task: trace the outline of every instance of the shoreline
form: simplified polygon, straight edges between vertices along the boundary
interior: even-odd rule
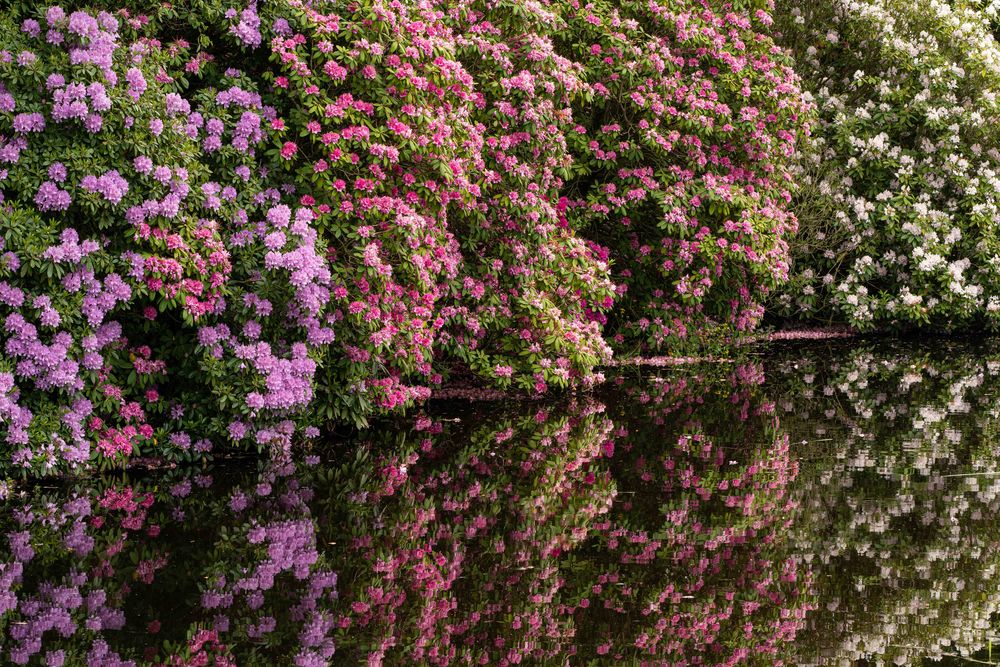
[[[832,340],[855,338],[861,334],[857,331],[843,327],[809,328],[781,330],[757,333],[732,347],[739,348],[762,343],[781,342]],[[491,388],[456,384],[432,391],[429,401],[440,400],[454,400],[474,402],[485,401],[518,400],[540,400],[545,396],[531,396],[518,391],[507,391]],[[660,368],[707,363],[733,363],[733,359],[729,357],[682,355],[684,356],[657,355],[653,356],[631,356],[614,359],[609,363],[598,367],[602,369],[611,369],[629,367],[647,367]]]

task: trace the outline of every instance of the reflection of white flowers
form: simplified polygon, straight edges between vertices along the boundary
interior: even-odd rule
[[[801,454],[814,464],[801,470],[796,496],[802,512],[793,525],[793,539],[801,561],[810,563],[820,587],[817,593],[825,603],[813,615],[811,634],[801,639],[796,665],[851,664],[862,661],[884,664],[919,664],[924,658],[937,659],[946,653],[970,655],[983,646],[993,615],[1000,611],[1000,598],[980,593],[1000,586],[1000,554],[992,547],[1000,541],[1000,477],[976,474],[994,470],[1000,447],[988,434],[1000,426],[1000,396],[996,393],[1000,361],[989,359],[963,364],[963,358],[880,355],[859,351],[832,363],[798,359],[779,366],[778,376],[824,389],[811,400],[787,401],[782,423],[793,441],[803,441],[798,429],[830,433],[833,439]]]
[[[899,387],[901,392],[907,392],[911,386],[922,381],[922,375],[915,373],[906,373],[901,378]]]

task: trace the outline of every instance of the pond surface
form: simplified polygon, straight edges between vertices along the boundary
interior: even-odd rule
[[[759,348],[741,359],[679,367],[620,369],[598,393],[555,402],[433,404],[425,418],[384,425],[283,462],[219,462],[214,468],[150,472],[11,488],[0,521],[0,662],[20,664],[322,665],[569,664],[773,665],[916,664],[943,659],[952,664],[998,664],[991,647],[1000,595],[1000,343],[851,341]]]

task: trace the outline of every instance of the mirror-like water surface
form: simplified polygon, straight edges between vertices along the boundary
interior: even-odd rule
[[[221,463],[210,469],[157,471],[9,488],[0,521],[0,662],[49,665],[602,664],[918,664],[926,660],[997,662],[991,649],[1000,589],[1000,345],[937,343],[851,343],[780,346],[744,359],[679,367],[623,370],[596,394],[553,403],[435,404],[417,423],[389,424],[302,454],[297,461]]]

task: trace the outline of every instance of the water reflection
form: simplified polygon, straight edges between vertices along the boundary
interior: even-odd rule
[[[934,349],[855,347],[782,348],[755,360],[626,373],[592,396],[551,404],[496,405],[480,409],[445,403],[409,426],[377,428],[362,438],[303,453],[298,460],[86,480],[13,489],[0,518],[0,661],[48,665],[603,664],[838,664],[860,660],[913,665],[925,657],[974,653],[986,643],[1000,588],[1000,476],[997,472],[1000,355],[986,348]]]
[[[1000,601],[1000,442],[998,435],[1000,357],[992,346],[912,345],[855,349],[838,346],[823,356],[793,353],[772,368],[773,392],[780,397],[781,416],[803,460],[797,495],[801,500],[792,538],[803,562],[815,572],[821,609],[813,617],[798,655],[800,664],[835,664],[869,658],[891,664],[915,664],[922,658],[971,655],[983,648]]]

